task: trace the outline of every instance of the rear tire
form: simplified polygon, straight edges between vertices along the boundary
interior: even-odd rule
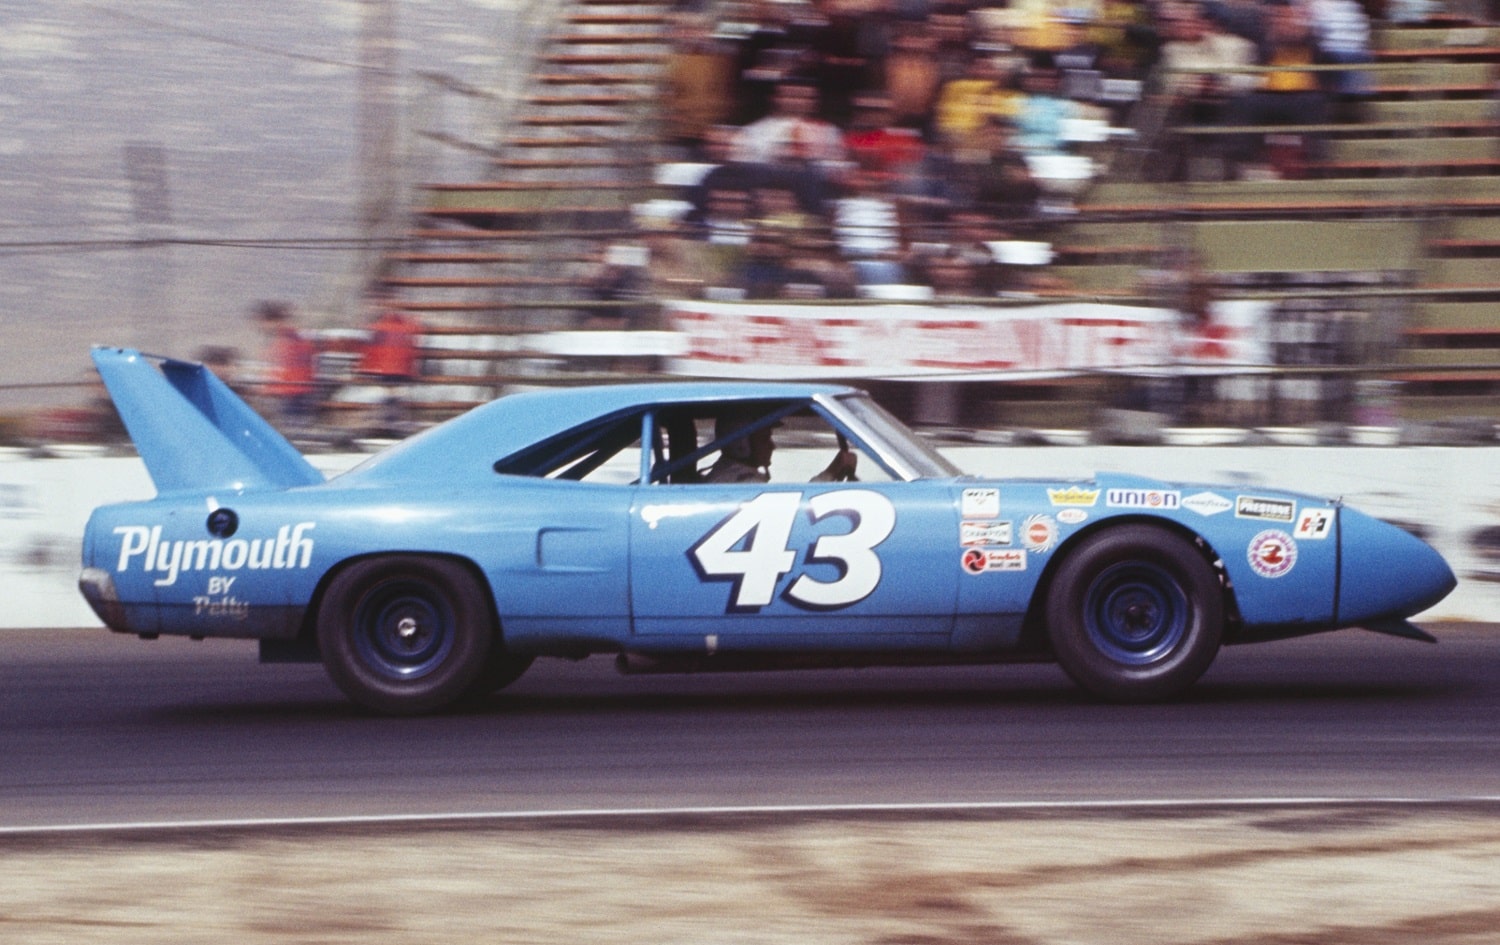
[[[406,555],[396,555],[359,561],[338,574],[329,585],[317,614],[317,635],[327,673],[352,702],[387,715],[416,715],[451,706],[473,687],[487,668],[497,643],[488,601],[479,582],[460,563],[444,559]]]
[[[1117,702],[1145,702],[1171,698],[1189,688],[1211,664],[1221,644],[1224,620],[1224,595],[1214,568],[1187,538],[1151,525],[1123,525],[1096,534],[1068,553],[1055,575],[1047,597],[1046,612],[1050,638],[1057,661],[1076,683],[1093,695]]]

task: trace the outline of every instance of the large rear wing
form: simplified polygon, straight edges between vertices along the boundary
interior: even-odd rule
[[[160,493],[222,489],[235,491],[283,488],[321,483],[325,477],[304,458],[298,450],[202,364],[152,356],[130,349],[95,347],[91,355],[124,424]]]

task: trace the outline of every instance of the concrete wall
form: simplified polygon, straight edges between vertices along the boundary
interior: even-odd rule
[[[953,448],[945,452],[970,474],[1005,477],[1085,478],[1100,470],[1130,472],[1174,480],[1212,482],[1247,487],[1272,485],[1319,495],[1343,497],[1349,504],[1375,515],[1422,528],[1460,576],[1460,588],[1422,619],[1500,620],[1500,559],[1488,564],[1491,580],[1482,580],[1486,565],[1472,542],[1477,530],[1500,524],[1500,448],[1384,448],[1031,447]],[[140,461],[134,458],[0,458],[0,628],[98,626],[76,589],[81,534],[91,508],[101,504],[149,497],[155,493]],[[362,457],[313,457],[321,469],[340,470]]]

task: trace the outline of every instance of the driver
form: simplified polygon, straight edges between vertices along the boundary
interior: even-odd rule
[[[773,429],[781,424],[775,422],[725,443],[721,448],[719,457],[705,473],[701,481],[713,483],[770,482],[769,466],[774,452]],[[810,480],[816,482],[833,482],[853,480],[858,458],[840,438],[840,448],[828,466]],[[753,410],[733,409],[719,415],[715,422],[715,439],[722,439],[753,423],[761,415]]]

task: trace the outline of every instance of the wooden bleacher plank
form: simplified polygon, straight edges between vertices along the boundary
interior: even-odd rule
[[[1449,217],[1439,222],[1438,234],[1429,240],[1429,245],[1443,249],[1473,249],[1500,248],[1500,216],[1477,216],[1473,217]]]
[[[1500,126],[1500,113],[1494,99],[1477,99],[1406,100],[1370,101],[1361,104],[1362,120],[1355,126],[1398,131],[1443,130],[1464,128],[1483,129]]]
[[[1078,201],[1079,212],[1092,214],[1253,213],[1282,213],[1294,215],[1334,212],[1374,212],[1428,208],[1500,209],[1500,177],[1486,176],[1428,178],[1343,178],[1327,180],[1281,180],[1166,184],[1100,181]]]
[[[1308,272],[1413,270],[1419,265],[1422,251],[1421,226],[1416,220],[1370,221],[1273,220],[1269,221],[1201,221],[1191,224],[1190,237],[1195,257],[1210,272]]]
[[[1376,94],[1447,93],[1486,93],[1493,90],[1495,79],[1493,63],[1487,62],[1474,62],[1419,61],[1401,64],[1372,73]]]
[[[1338,139],[1326,142],[1327,158],[1309,166],[1325,170],[1391,169],[1396,170],[1433,169],[1474,170],[1500,167],[1500,137],[1411,137],[1410,138]]]
[[[1423,275],[1423,285],[1436,288],[1455,288],[1500,291],[1500,266],[1495,259],[1473,258],[1440,258],[1428,259]]]

